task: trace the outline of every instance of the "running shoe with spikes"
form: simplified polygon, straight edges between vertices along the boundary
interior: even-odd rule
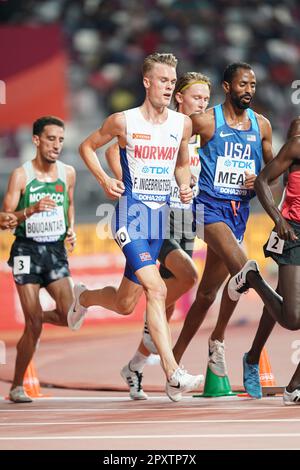
[[[144,391],[142,387],[142,381],[143,375],[142,373],[138,371],[134,371],[130,369],[130,364],[126,364],[121,371],[121,375],[124,380],[129,387],[130,394],[129,394],[131,399],[134,400],[144,400],[148,399],[148,396]]]
[[[286,388],[284,391],[283,398],[284,405],[290,406],[291,405],[300,405],[300,388],[296,388],[293,392],[288,392]]]
[[[23,387],[24,386],[16,386],[16,387],[9,391],[9,400],[16,403],[30,403],[33,401],[26,393]]]
[[[195,391],[199,389],[200,385],[204,383],[204,375],[199,375],[195,376],[187,373],[188,372],[182,368],[184,367],[178,367],[167,382],[166,385],[166,393],[171,400],[175,402],[182,400],[182,393],[191,391]]]
[[[248,354],[246,352],[243,357],[243,382],[245,390],[252,398],[258,399],[262,398],[262,388],[260,383],[259,364],[249,364],[247,361]]]
[[[147,322],[145,319],[143,334],[143,343],[146,348],[150,353],[154,354],[158,354],[156,347],[153,341],[148,328]]]
[[[233,301],[238,301],[242,293],[246,293],[250,287],[247,281],[247,275],[249,271],[253,271],[259,273],[258,263],[254,260],[249,260],[239,272],[231,278],[228,284],[228,292],[229,298]]]
[[[209,354],[208,365],[211,370],[214,374],[218,376],[223,377],[227,375],[227,369],[225,359],[225,343],[217,340],[213,340],[209,337]]]
[[[69,328],[74,331],[80,329],[84,320],[87,309],[80,304],[79,300],[81,293],[87,289],[84,284],[79,283],[75,285],[74,290],[74,300],[71,305],[68,312],[67,316],[67,320]]]

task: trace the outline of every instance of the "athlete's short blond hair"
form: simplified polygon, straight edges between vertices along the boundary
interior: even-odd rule
[[[174,91],[173,98],[176,109],[178,109],[179,105],[179,104],[176,99],[176,94],[180,92],[181,93],[189,87],[193,85],[194,84],[206,84],[208,87],[210,92],[211,90],[211,82],[209,78],[205,75],[199,72],[187,72],[181,76],[178,80]]]
[[[178,60],[177,59],[173,54],[169,53],[159,53],[157,52],[147,56],[144,60],[142,68],[142,75],[144,76],[153,68],[156,63],[168,65],[168,66],[176,68]]]

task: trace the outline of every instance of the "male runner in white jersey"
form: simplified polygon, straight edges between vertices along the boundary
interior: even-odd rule
[[[126,264],[124,276],[118,289],[111,286],[92,291],[81,285],[75,286],[75,300],[70,307],[68,317],[69,328],[78,329],[81,325],[87,308],[94,305],[100,305],[125,316],[132,312],[144,290],[147,304],[146,313],[147,323],[152,337],[161,359],[161,363],[167,379],[166,392],[170,399],[174,401],[180,400],[183,392],[195,389],[203,382],[203,376],[192,376],[179,367],[172,352],[170,334],[165,313],[166,287],[156,266],[156,261],[163,240],[172,178],[174,171],[180,191],[180,198],[183,203],[189,203],[192,197],[188,150],[188,143],[191,136],[191,122],[188,117],[168,109],[176,82],[176,71],[177,59],[171,54],[155,53],[145,58],[143,65],[143,82],[146,92],[145,102],[139,107],[109,116],[101,128],[90,135],[80,146],[80,153],[86,164],[106,193],[107,197],[120,199],[115,211],[113,226],[114,235],[126,258]],[[100,164],[95,151],[116,137],[118,138],[124,182],[109,177],[104,171]]]
[[[160,273],[167,287],[166,310],[167,321],[169,321],[174,311],[176,301],[196,283],[198,278],[197,269],[192,259],[195,234],[192,229],[193,214],[191,204],[183,204],[179,197],[179,189],[175,179],[173,177],[170,201],[170,213],[169,232],[162,245],[158,258],[160,262]],[[209,78],[198,72],[187,72],[178,79],[173,96],[176,111],[188,115],[205,112],[209,102],[211,84]],[[156,348],[149,333],[148,326],[145,321],[143,337],[136,352],[129,362],[123,367],[121,374],[129,387],[131,400],[142,400],[148,398],[142,387],[142,372],[150,353],[158,354]],[[189,146],[190,165],[193,181],[193,192],[194,198],[198,192],[198,180],[201,167],[199,155],[200,140],[199,135],[195,135],[190,139]],[[114,144],[107,149],[106,156],[109,165],[114,174],[118,179],[122,179],[122,169],[119,154],[118,144]]]
[[[51,116],[43,116],[33,123],[33,142],[36,147],[36,157],[14,170],[9,180],[7,191],[4,198],[3,209],[8,212],[14,212],[20,222],[15,231],[16,238],[11,249],[9,264],[13,270],[13,275],[25,318],[25,330],[18,343],[15,372],[9,396],[10,400],[16,402],[32,402],[23,389],[23,380],[26,369],[32,357],[44,322],[66,327],[68,307],[73,298],[73,293],[64,240],[73,249],[76,238],[74,231],[74,211],[73,196],[75,181],[75,169],[58,161],[64,143],[64,122],[58,118]],[[39,294],[41,287],[45,287],[56,303],[56,309],[52,311],[43,311],[40,303]]]

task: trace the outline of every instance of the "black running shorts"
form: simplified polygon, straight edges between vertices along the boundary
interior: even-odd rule
[[[297,235],[298,239],[293,241],[284,241],[283,252],[280,254],[267,250],[268,241],[263,247],[264,251],[265,257],[270,257],[279,265],[300,265],[300,223],[289,220],[286,221],[291,225],[294,230],[296,235]]]
[[[23,238],[17,237],[11,248],[10,257],[8,261],[9,266],[13,268],[13,274],[15,282],[20,285],[29,284],[38,284],[44,287],[53,282],[63,278],[70,276],[67,254],[63,241],[48,243],[39,243]]]
[[[167,269],[164,265],[167,255],[173,251],[178,249],[182,249],[186,253],[192,258],[194,246],[195,234],[192,229],[193,215],[192,211],[187,209],[174,209],[170,208],[169,229],[166,234],[166,237],[162,245],[158,258],[160,262],[160,273],[163,279],[167,279],[173,277],[172,272]]]

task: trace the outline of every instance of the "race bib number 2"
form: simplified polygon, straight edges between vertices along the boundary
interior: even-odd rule
[[[284,240],[281,239],[276,232],[272,231],[270,235],[269,240],[267,246],[267,250],[271,252],[274,252],[278,254],[282,254],[284,245]]]
[[[13,273],[14,275],[25,274],[29,274],[30,272],[30,256],[15,256],[13,259]]]

